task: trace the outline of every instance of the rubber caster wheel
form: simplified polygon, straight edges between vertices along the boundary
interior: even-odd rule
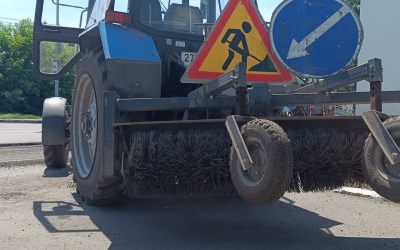
[[[242,127],[241,132],[246,145],[253,160],[253,164],[249,170],[243,170],[240,162],[234,148],[231,148],[230,161],[230,171],[233,184],[240,197],[248,202],[258,204],[269,204],[278,201],[285,193],[289,188],[293,173],[293,155],[289,140],[287,135],[281,127],[272,121],[257,119],[247,123]]]
[[[391,165],[371,133],[365,142],[363,156],[363,171],[368,183],[372,188],[376,192],[389,200],[400,203],[400,164],[396,165]],[[385,127],[391,135],[398,146],[400,146],[400,117],[387,120],[383,123]]]

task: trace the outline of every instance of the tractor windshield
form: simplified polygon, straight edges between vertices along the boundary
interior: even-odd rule
[[[213,24],[229,0],[141,0],[140,21],[144,24],[152,27],[158,29],[177,32],[196,34],[202,35],[204,29],[207,24]]]

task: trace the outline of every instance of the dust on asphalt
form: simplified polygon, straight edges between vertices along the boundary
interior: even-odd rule
[[[43,164],[43,149],[41,145],[36,145],[32,146],[24,146],[4,147],[0,146],[0,168],[19,168],[31,165]],[[0,171],[0,176],[4,175],[4,171]]]
[[[113,207],[89,207],[81,203],[75,192],[75,186],[72,181],[70,168],[56,170],[46,169],[43,165],[0,168],[0,245],[6,249],[19,249],[23,248],[36,249],[64,248],[73,249],[88,248],[103,249],[107,248],[118,249],[275,249],[356,249],[400,248],[400,206],[386,201],[362,198],[332,193],[300,194],[287,194],[284,199],[270,206],[258,206],[247,204],[238,199],[181,199],[159,200],[132,200]]]

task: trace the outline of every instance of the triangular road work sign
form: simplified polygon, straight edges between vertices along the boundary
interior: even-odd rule
[[[192,64],[189,66],[181,80],[184,83],[203,83],[217,78],[226,72],[235,68],[241,62],[247,62],[247,82],[289,82],[293,80],[293,75],[278,60],[272,50],[268,33],[262,18],[258,10],[252,0],[230,0],[225,9],[215,25],[208,38],[203,44]]]

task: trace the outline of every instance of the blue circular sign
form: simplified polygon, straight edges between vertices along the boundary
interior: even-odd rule
[[[271,22],[270,34],[273,50],[284,65],[296,74],[308,77],[322,78],[328,76],[333,75],[350,67],[357,57],[360,50],[363,39],[363,29],[359,18],[355,12],[345,3],[340,0],[286,0],[280,4],[273,14]]]

